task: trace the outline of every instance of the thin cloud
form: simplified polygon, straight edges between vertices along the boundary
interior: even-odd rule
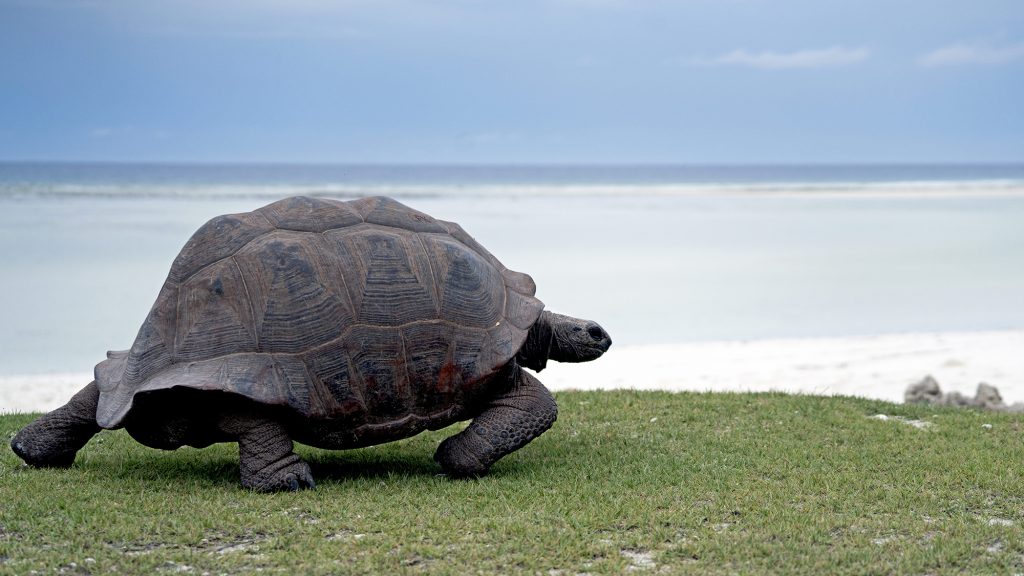
[[[841,46],[835,46],[824,49],[806,50],[790,52],[778,52],[770,51],[754,52],[738,49],[712,58],[691,60],[692,64],[702,66],[737,66],[771,70],[790,69],[815,69],[841,67],[861,63],[869,57],[869,51],[865,48],[848,48]]]
[[[999,47],[983,44],[976,44],[958,43],[938,49],[924,55],[918,60],[919,64],[928,67],[935,67],[965,65],[998,65],[1024,61],[1024,43],[1019,43],[1012,45]]]

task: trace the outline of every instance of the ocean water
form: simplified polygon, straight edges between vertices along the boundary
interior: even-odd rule
[[[164,279],[172,259],[193,231],[214,215],[250,210],[284,196],[302,194],[346,198],[385,193],[438,218],[457,221],[509,267],[531,274],[548,309],[601,321],[619,346],[706,340],[841,336],[904,332],[1024,329],[1024,166],[693,166],[545,167],[185,165],[0,164],[0,375],[90,371],[108,349],[128,349]]]

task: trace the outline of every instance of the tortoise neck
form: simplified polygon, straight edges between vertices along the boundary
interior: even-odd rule
[[[517,356],[518,364],[536,371],[540,371],[544,369],[551,354],[554,340],[554,331],[550,319],[550,313],[544,310],[528,332],[527,337]]]

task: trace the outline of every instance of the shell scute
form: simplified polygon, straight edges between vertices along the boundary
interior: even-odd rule
[[[303,359],[313,380],[313,385],[319,389],[319,397],[324,400],[326,416],[336,418],[366,413],[366,405],[362,396],[362,389],[358,385],[359,381],[354,373],[349,357],[349,352],[344,342],[338,340],[303,354]]]
[[[260,238],[236,254],[234,258],[246,281],[247,297],[253,312],[252,324],[261,351],[298,353],[323,344],[338,337],[342,326],[354,323],[347,291],[333,280],[335,275],[322,255],[324,249],[318,237],[296,232],[278,231]]]
[[[543,308],[543,304],[535,298],[511,289],[506,292],[504,316],[507,322],[514,326],[518,329],[524,331],[529,330]]]
[[[303,196],[297,196],[280,200],[257,210],[278,229],[321,233],[333,229],[342,228],[359,224],[364,221],[361,214],[344,203],[336,200]]]
[[[408,381],[403,360],[404,353],[400,331],[384,327],[359,325],[354,327],[345,340],[346,347],[366,409],[371,421],[377,420],[381,417],[388,418],[392,415],[408,413]]]
[[[447,237],[429,236],[422,240],[428,251],[432,269],[438,278],[437,284],[441,292],[441,317],[460,325],[476,328],[487,328],[499,320],[504,310],[505,285],[499,272],[479,254],[471,250],[461,243]]]
[[[482,257],[500,270],[505,270],[505,267],[485,248],[471,236],[458,224],[450,222],[442,222],[446,232],[468,248]]]
[[[176,330],[172,339],[175,361],[201,360],[225,354],[258,351],[252,312],[243,278],[233,259],[228,258],[205,268],[185,281],[178,290],[177,302],[162,304],[161,315],[170,315],[174,309],[166,310],[173,304],[176,309]]]
[[[399,231],[372,227],[339,234],[328,234],[326,240],[336,246],[335,253],[348,255],[349,268],[344,269],[344,280],[353,300],[352,305],[359,323],[380,326],[395,326],[418,320],[438,318],[438,307],[432,272],[420,244],[413,235]]]
[[[364,215],[367,223],[425,233],[436,232],[446,232],[447,228],[440,222],[428,215],[408,207],[392,199],[384,197],[378,197],[370,210]]]
[[[224,215],[213,218],[196,231],[187,242],[173,263],[168,278],[172,283],[180,283],[206,266],[232,255],[249,242],[273,230],[273,225],[257,212]]]
[[[405,353],[405,364],[413,400],[414,411],[419,414],[427,414],[435,412],[442,407],[449,406],[456,400],[458,391],[462,386],[462,374],[454,367],[453,338],[456,328],[451,324],[439,322],[413,324],[402,329],[402,336]]]

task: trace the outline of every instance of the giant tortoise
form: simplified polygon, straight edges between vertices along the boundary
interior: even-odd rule
[[[509,270],[458,225],[438,220],[386,197],[344,201],[295,196],[246,213],[218,216],[200,228],[183,247],[129,351],[111,352],[95,367],[95,379],[63,406],[33,421],[12,439],[12,449],[30,466],[70,467],[79,449],[99,430],[123,428],[140,443],[155,448],[204,447],[217,442],[238,442],[242,485],[260,491],[314,487],[309,465],[293,452],[293,441],[328,449],[345,449],[389,442],[472,418],[470,426],[442,442],[433,457],[449,477],[483,476],[495,461],[530,442],[554,423],[558,409],[550,392],[526,368],[541,371],[549,360],[576,362],[598,359],[612,344],[609,335],[596,323],[544,311],[530,276]]]

